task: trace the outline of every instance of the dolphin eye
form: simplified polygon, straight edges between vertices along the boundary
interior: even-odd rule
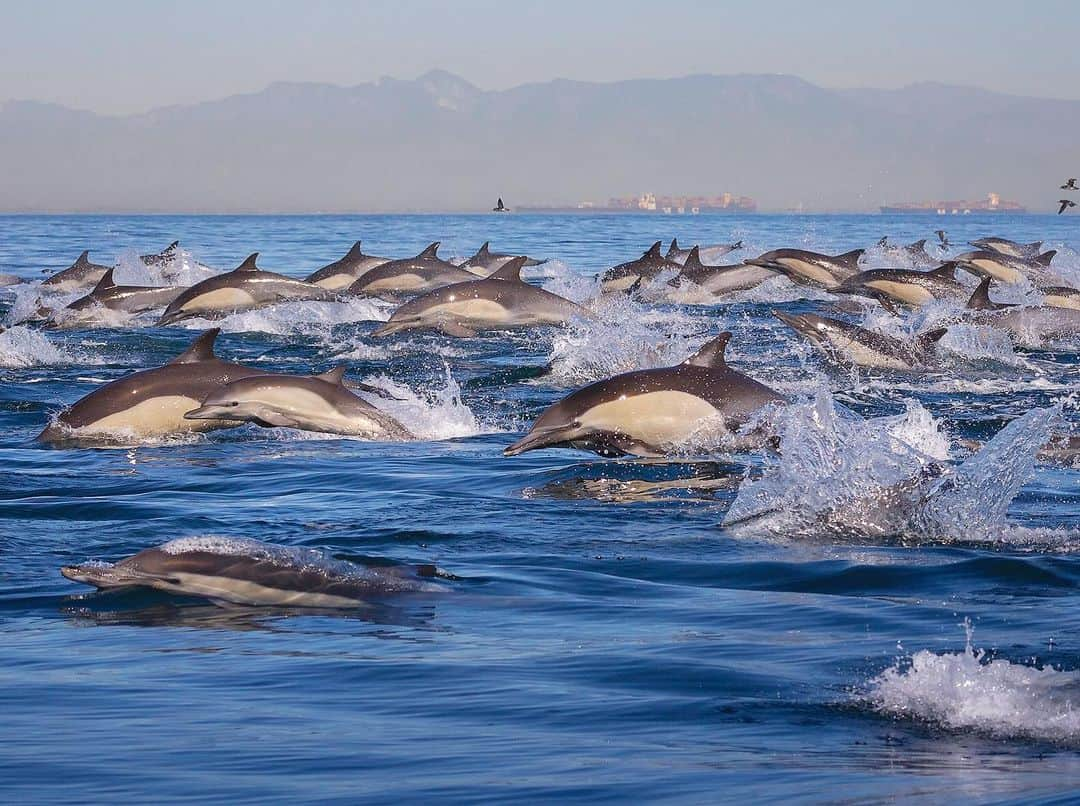
[[[236,407],[239,405],[239,401],[231,401],[229,405],[232,407]]]

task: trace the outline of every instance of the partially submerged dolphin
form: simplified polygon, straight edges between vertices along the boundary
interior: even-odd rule
[[[1019,340],[1039,340],[1080,334],[1080,310],[1046,305],[1030,306],[993,302],[989,296],[992,278],[986,277],[971,296],[967,304],[967,321],[1007,331]]]
[[[1049,269],[1052,259],[1057,253],[1053,250],[1028,258],[1011,256],[992,250],[981,250],[961,254],[951,259],[964,269],[981,278],[990,277],[1006,283],[1018,283],[1029,280],[1038,284],[1057,281],[1057,277]]]
[[[221,420],[187,420],[183,415],[198,406],[212,390],[239,378],[264,373],[257,369],[222,361],[215,356],[213,346],[220,331],[216,328],[207,331],[194,340],[188,349],[164,366],[133,373],[108,383],[91,392],[62,413],[37,438],[47,442],[93,443],[122,441],[130,438],[141,439],[236,426],[236,422]]]
[[[711,265],[713,261],[718,260],[733,251],[740,250],[744,246],[741,240],[730,244],[696,245],[688,249],[680,248],[676,239],[672,239],[671,243],[665,257],[680,264],[685,264],[688,257],[694,249],[698,250],[699,259],[703,262]]]
[[[395,419],[358,396],[344,386],[343,379],[346,367],[342,365],[323,374],[312,376],[297,376],[278,374],[258,374],[235,380],[210,392],[199,407],[184,414],[187,420],[233,421],[237,423],[250,422],[263,427],[284,427],[310,431],[355,436],[367,439],[392,441],[412,439],[410,432]]]
[[[877,246],[885,257],[896,259],[906,260],[916,265],[932,265],[938,261],[926,251],[926,239],[922,239],[907,245],[898,245],[890,244],[886,236],[879,240]]]
[[[507,456],[547,447],[574,447],[608,455],[663,456],[687,442],[715,422],[730,431],[740,426],[765,405],[783,400],[779,393],[727,366],[723,354],[732,334],[725,332],[705,344],[697,353],[674,367],[634,371],[596,382],[576,391],[547,409],[538,417],[527,435],[504,450]]]
[[[149,267],[159,267],[164,266],[172,262],[176,257],[179,251],[179,241],[174,241],[158,253],[140,255],[140,259],[143,264]]]
[[[87,311],[97,307],[102,307],[110,310],[131,313],[135,313],[167,306],[186,289],[182,286],[149,287],[145,286],[124,286],[116,285],[113,278],[114,270],[109,269],[89,294],[70,303],[65,309],[72,311]]]
[[[462,268],[479,272],[484,276],[488,276],[499,269],[518,255],[490,251],[490,241],[485,241],[476,253],[461,264]],[[548,259],[540,260],[525,256],[523,266],[532,267],[546,263]]]
[[[826,289],[833,289],[841,285],[844,281],[858,273],[858,263],[865,250],[857,249],[839,255],[831,256],[802,249],[778,249],[766,253],[756,258],[746,259],[745,264],[771,269],[784,274],[794,282]]]
[[[194,317],[219,318],[232,313],[251,310],[287,301],[332,299],[330,292],[316,285],[279,274],[260,270],[256,264],[258,253],[253,253],[233,271],[205,279],[187,289],[169,304],[158,322],[159,327]]]
[[[696,245],[689,252],[684,261],[683,267],[679,275],[672,279],[671,285],[679,285],[685,280],[693,283],[716,297],[755,287],[765,281],[779,275],[775,270],[753,265],[739,264],[724,266],[703,265],[699,255],[699,249]]]
[[[1007,256],[1022,258],[1033,258],[1039,255],[1043,242],[1039,241],[1023,244],[1004,238],[991,236],[968,242],[980,250],[987,250],[994,251]]]
[[[438,257],[437,252],[441,242],[434,242],[415,257],[393,260],[369,270],[348,288],[348,293],[391,298],[401,295],[417,295],[453,283],[475,279],[475,274]]]
[[[773,309],[772,315],[802,336],[827,358],[837,363],[894,370],[909,370],[921,367],[932,359],[934,346],[946,332],[945,328],[928,331],[910,341],[905,341],[836,319],[812,314],[789,314]]]
[[[517,257],[507,263],[488,278],[451,284],[427,293],[404,304],[393,313],[388,321],[373,332],[371,336],[380,337],[408,330],[421,329],[437,330],[449,336],[472,337],[482,330],[522,328],[543,325],[565,325],[575,316],[588,317],[589,313],[573,302],[522,281],[520,272],[527,259],[523,257]]]
[[[339,561],[316,549],[278,546],[248,539],[209,537],[179,538],[140,552],[114,564],[98,562],[64,566],[59,570],[65,578],[102,589],[145,587],[179,595],[202,597],[218,603],[290,607],[353,608],[392,594],[444,591],[444,586],[429,581],[441,575],[436,566],[368,566]]]
[[[938,300],[965,300],[969,295],[970,291],[956,280],[955,273],[957,266],[956,262],[948,262],[930,271],[898,269],[876,269],[863,271],[849,278],[833,290],[838,293],[848,293],[879,298],[883,296],[906,305],[919,306]]]
[[[601,288],[603,292],[624,291],[631,289],[639,282],[650,280],[666,270],[677,272],[682,269],[681,264],[667,258],[661,253],[661,241],[657,241],[637,259],[619,264],[605,271],[601,278]]]
[[[88,258],[89,250],[85,250],[71,266],[50,276],[42,282],[42,289],[59,292],[71,292],[93,287],[111,267],[93,263]]]
[[[361,247],[361,241],[358,240],[343,257],[322,267],[305,278],[305,282],[311,283],[332,291],[343,291],[371,269],[389,262],[390,258],[380,257],[364,254]]]
[[[1066,286],[1052,286],[1037,289],[1043,294],[1043,304],[1048,306],[1075,309],[1080,310],[1080,289]]]

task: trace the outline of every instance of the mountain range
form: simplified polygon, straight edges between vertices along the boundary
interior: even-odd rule
[[[1080,168],[1080,101],[1017,97],[969,87],[922,83],[899,89],[827,89],[784,74],[697,75],[671,79],[594,83],[561,79],[487,92],[448,72],[432,71],[415,80],[384,79],[349,87],[315,83],[276,83],[259,92],[128,116],[109,116],[31,101],[9,101],[0,106],[0,212],[308,212],[488,210],[499,195],[511,206],[565,204],[637,194],[714,195],[727,191],[756,198],[761,209],[873,210],[886,201],[983,198],[992,190],[1038,211],[1052,208],[1062,180]]]

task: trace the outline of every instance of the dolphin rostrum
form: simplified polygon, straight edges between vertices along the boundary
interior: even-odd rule
[[[672,239],[671,243],[665,257],[680,264],[684,264],[693,249],[698,249],[700,260],[708,265],[733,251],[740,250],[743,246],[742,240],[729,244],[717,244],[700,246],[696,245],[689,249],[680,248],[676,239]]]
[[[232,271],[205,279],[187,289],[167,306],[157,325],[162,326],[193,317],[218,318],[233,313],[255,309],[287,301],[331,299],[330,292],[316,285],[279,274],[260,270],[256,264],[258,253],[253,253]]]
[[[909,370],[923,366],[931,358],[934,345],[947,331],[943,328],[929,331],[910,341],[905,341],[860,327],[837,319],[811,314],[796,315],[772,310],[774,316],[802,336],[827,358],[837,363],[896,370]]]
[[[236,426],[236,422],[220,420],[189,420],[184,418],[185,413],[195,408],[217,387],[249,375],[262,374],[261,370],[223,361],[215,356],[213,346],[220,331],[216,328],[205,332],[193,341],[189,348],[164,366],[133,373],[108,383],[88,394],[58,416],[55,421],[44,429],[38,439],[49,442],[96,442],[157,437]]]
[[[305,282],[311,283],[332,291],[343,291],[371,269],[389,262],[390,258],[379,257],[364,254],[361,247],[361,241],[358,240],[343,257],[318,269],[306,278]]]
[[[476,279],[475,274],[438,257],[437,252],[441,242],[434,242],[415,257],[392,260],[368,271],[348,288],[348,293],[387,298],[393,298],[399,295],[417,295],[453,283]]]
[[[310,431],[355,436],[375,440],[396,441],[412,439],[412,435],[395,419],[358,396],[344,386],[345,364],[327,372],[313,376],[298,376],[279,374],[259,374],[238,379],[211,391],[197,408],[183,415],[189,420],[221,420],[239,423],[250,422],[262,427],[284,427]]]
[[[1007,256],[1021,258],[1033,258],[1039,255],[1043,242],[1039,241],[1023,244],[1002,237],[986,237],[971,241],[970,244],[980,250],[994,251]]]
[[[512,254],[495,252],[490,251],[490,241],[485,241],[476,253],[461,264],[461,268],[478,271],[483,276],[487,276],[496,271],[517,256]],[[536,259],[525,256],[524,267],[533,267],[546,263],[548,259]]]
[[[507,456],[547,447],[574,447],[608,455],[664,456],[719,420],[727,430],[733,431],[765,405],[784,400],[777,392],[727,366],[723,353],[732,334],[725,332],[705,344],[697,353],[674,367],[634,371],[596,382],[576,391],[548,408],[538,417],[527,435],[504,450]]]
[[[60,567],[64,578],[104,589],[144,587],[179,595],[203,597],[218,603],[291,607],[350,608],[394,594],[443,591],[445,587],[429,580],[442,575],[435,566],[369,566],[337,560],[317,549],[279,546],[248,539],[213,537],[190,537],[176,539],[125,558],[116,563],[91,562]]]
[[[752,288],[773,277],[777,276],[778,272],[755,265],[739,264],[724,266],[716,266],[706,265],[701,262],[697,245],[689,251],[685,259],[681,273],[671,280],[671,285],[680,285],[683,280],[689,281],[715,296],[720,296]]]
[[[863,271],[849,278],[833,290],[838,293],[848,293],[879,298],[883,296],[906,305],[919,306],[935,301],[951,299],[961,301],[969,297],[969,290],[957,281],[955,275],[957,264],[950,261],[930,271],[899,269],[876,269]]]
[[[1018,283],[1028,280],[1040,284],[1057,281],[1056,275],[1049,269],[1052,260],[1057,253],[1053,250],[1028,258],[1011,256],[992,250],[979,250],[962,254],[950,259],[971,273],[981,278],[990,277],[1006,283]]]
[[[147,286],[124,286],[116,285],[113,278],[114,269],[109,269],[89,294],[70,303],[65,309],[73,311],[87,311],[99,306],[110,310],[131,313],[135,313],[167,306],[186,289],[182,286],[151,287]]]
[[[89,250],[85,250],[71,266],[50,276],[42,282],[42,287],[51,291],[64,292],[71,292],[93,287],[111,267],[93,263],[88,258]]]
[[[603,292],[624,291],[631,289],[640,282],[651,280],[665,270],[681,271],[682,265],[665,257],[661,252],[661,242],[657,241],[637,259],[619,264],[605,271],[601,278],[601,287]]]
[[[576,316],[587,317],[588,313],[575,303],[522,281],[519,273],[527,258],[517,256],[487,278],[451,284],[417,297],[396,309],[388,321],[372,333],[375,338],[413,329],[432,329],[454,337],[471,337],[481,330],[521,328],[543,325],[564,325]]]
[[[766,253],[758,257],[745,260],[747,264],[770,269],[785,274],[794,282],[826,289],[836,288],[849,278],[858,273],[858,262],[865,250],[857,249],[840,255],[832,256],[800,249],[778,249]]]

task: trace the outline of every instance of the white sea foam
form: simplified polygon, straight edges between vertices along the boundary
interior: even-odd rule
[[[952,730],[971,731],[1003,738],[1021,738],[1064,743],[1070,745],[1080,744],[1080,673],[1046,666],[1042,668],[1001,659],[989,659],[986,652],[972,647],[972,629],[967,625],[967,640],[963,652],[938,654],[924,649],[873,679],[865,699],[877,710],[885,714],[934,723]]]
[[[68,364],[77,362],[88,363],[87,356],[71,354],[67,349],[60,348],[50,342],[46,336],[39,332],[25,327],[17,326],[0,332],[0,367],[23,368],[34,366]]]
[[[170,261],[160,265],[148,266],[141,260],[139,252],[135,250],[127,250],[119,255],[115,263],[114,281],[119,285],[160,286],[189,286],[220,273],[216,270],[201,263],[187,250],[180,247]]]
[[[420,440],[443,440],[497,432],[505,430],[492,423],[480,420],[462,400],[460,387],[446,366],[445,371],[445,385],[439,388],[417,391],[384,375],[365,378],[364,382],[382,389],[397,399],[387,399],[375,395],[363,394],[371,403],[395,418]]]
[[[385,321],[390,317],[387,308],[369,299],[349,298],[338,301],[299,301],[285,302],[263,308],[231,314],[220,319],[194,318],[182,321],[177,325],[194,330],[204,330],[211,327],[219,327],[226,333],[256,332],[273,335],[290,335],[299,334],[310,335],[327,334],[333,325],[366,321]]]

